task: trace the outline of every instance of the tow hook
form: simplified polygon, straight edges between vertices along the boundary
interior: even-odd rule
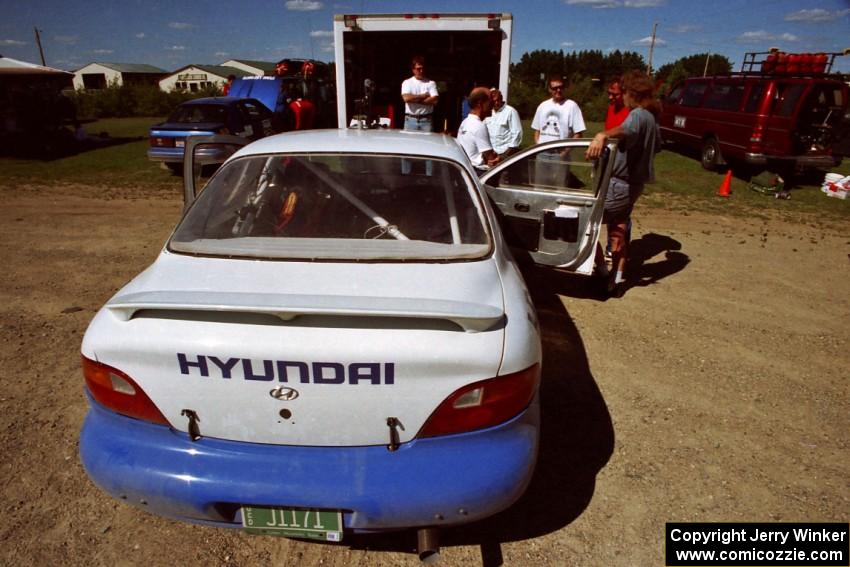
[[[190,409],[183,409],[180,415],[187,417],[189,421],[188,426],[188,433],[191,440],[196,441],[202,437],[198,424],[200,419],[195,411]]]
[[[433,565],[438,562],[440,557],[439,534],[438,528],[430,528],[422,528],[417,531],[417,551],[420,561],[424,564],[429,565]]]
[[[399,427],[402,431],[405,429],[403,425],[397,417],[387,417],[386,423],[390,430],[390,441],[387,449],[391,452],[396,451],[400,445],[400,440],[398,430]]]

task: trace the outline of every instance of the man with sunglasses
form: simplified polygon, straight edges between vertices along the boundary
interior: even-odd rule
[[[433,128],[433,113],[439,97],[435,81],[426,78],[424,74],[424,58],[420,56],[415,56],[412,61],[412,68],[413,76],[402,82],[401,89],[401,94],[405,104],[404,130],[410,130],[431,132]]]
[[[535,113],[531,126],[534,131],[534,139],[536,144],[557,140],[580,138],[586,128],[580,108],[577,103],[565,97],[565,83],[560,75],[551,75],[547,81],[551,98],[541,102]],[[568,151],[552,150],[538,154],[535,167],[535,183],[539,185],[559,189],[567,187],[569,180]]]
[[[534,131],[535,143],[542,143],[547,141],[574,138],[579,138],[586,128],[580,108],[576,103],[566,97],[564,80],[560,76],[554,75],[549,77],[548,86],[551,98],[544,101],[538,106],[531,126]]]

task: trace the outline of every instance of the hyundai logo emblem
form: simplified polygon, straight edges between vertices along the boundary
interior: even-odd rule
[[[291,401],[297,399],[299,395],[298,391],[292,388],[286,387],[281,386],[273,389],[269,392],[270,396],[275,399],[285,401]]]

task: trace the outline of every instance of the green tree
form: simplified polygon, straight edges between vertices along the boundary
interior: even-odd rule
[[[608,53],[597,50],[588,50],[576,51],[566,54],[562,51],[536,50],[524,54],[518,63],[511,65],[510,74],[511,79],[510,102],[524,118],[530,118],[540,102],[549,96],[546,86],[547,77],[554,74],[563,77],[568,83],[568,96],[580,105],[586,121],[603,121],[608,102],[605,89],[610,80],[634,69],[645,69],[646,65],[641,55],[633,52],[622,52],[618,50]]]
[[[685,77],[702,76],[705,70],[707,75],[724,74],[732,71],[732,64],[729,59],[722,55],[706,53],[700,53],[681,58],[675,61],[661,66],[656,73],[656,78],[666,82],[675,69],[678,72],[684,71]]]

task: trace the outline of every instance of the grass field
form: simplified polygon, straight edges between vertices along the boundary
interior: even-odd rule
[[[49,184],[68,183],[121,188],[180,192],[181,179],[146,158],[149,125],[160,121],[159,117],[103,120],[85,125],[89,135],[96,140],[89,150],[70,156],[49,161],[0,158],[0,185]],[[665,149],[655,160],[657,183],[647,186],[643,205],[686,210],[693,209],[747,215],[757,214],[761,211],[780,211],[792,214],[816,214],[831,220],[845,220],[850,218],[850,202],[826,197],[820,190],[824,172],[818,172],[800,181],[793,191],[791,200],[780,200],[747,189],[747,180],[737,177],[732,180],[732,197],[726,200],[715,195],[725,175],[703,170],[696,158]],[[524,145],[529,145],[533,139],[529,121],[525,121]],[[850,159],[832,171],[850,175]],[[588,123],[587,136],[600,130],[600,123]]]
[[[92,141],[88,149],[77,154],[53,160],[35,160],[0,158],[0,169],[3,173],[1,183],[25,184],[29,183],[38,184],[70,183],[100,186],[137,187],[167,190],[171,188],[180,189],[180,179],[146,158],[149,125],[161,121],[161,117],[142,118],[130,118],[108,119],[86,124],[86,129]]]

